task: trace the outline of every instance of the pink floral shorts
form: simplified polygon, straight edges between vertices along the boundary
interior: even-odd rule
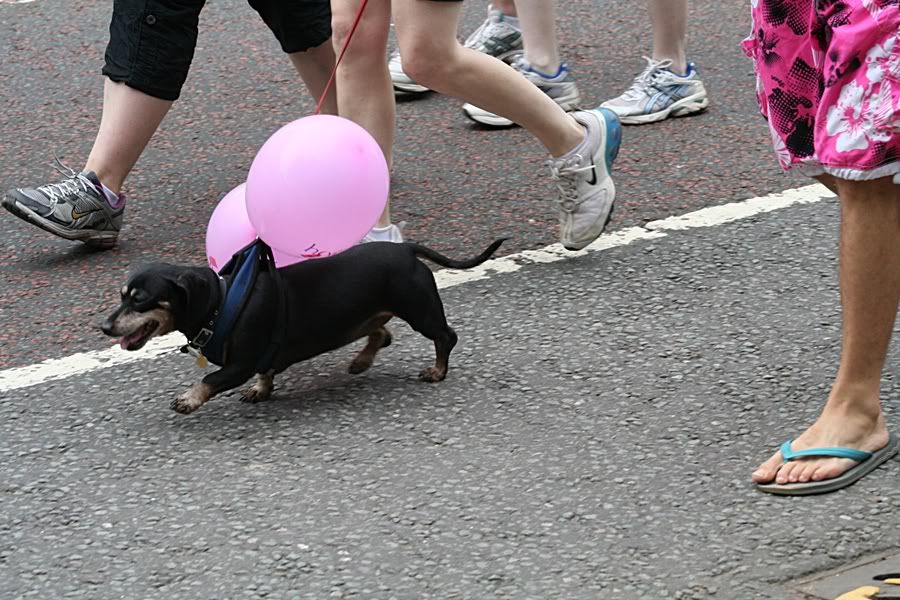
[[[762,113],[767,119],[778,159],[784,169],[799,167],[811,176],[826,173],[843,179],[862,180],[893,176],[895,183],[900,184],[900,0],[752,0],[753,33],[743,42],[744,51],[755,61],[758,100]]]

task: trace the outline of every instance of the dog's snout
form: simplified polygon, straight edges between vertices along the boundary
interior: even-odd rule
[[[110,336],[116,336],[115,325],[114,320],[110,317],[101,322],[96,325],[105,335]]]

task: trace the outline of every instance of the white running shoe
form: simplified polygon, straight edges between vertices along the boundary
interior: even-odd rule
[[[657,61],[644,56],[648,64],[644,71],[635,78],[630,88],[620,96],[603,103],[601,106],[616,112],[622,124],[645,124],[659,121],[669,117],[679,117],[702,111],[708,106],[707,93],[693,63],[688,63],[687,74],[679,75],[670,70],[671,60]]]
[[[576,148],[564,156],[547,161],[559,192],[560,242],[568,250],[581,250],[595,240],[604,230],[611,217],[615,199],[615,187],[610,173],[621,143],[621,127],[615,113],[605,108],[573,112],[572,116],[586,129],[585,140]]]

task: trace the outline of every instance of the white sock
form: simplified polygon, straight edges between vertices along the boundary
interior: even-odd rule
[[[382,227],[375,227],[371,229],[368,236],[370,240],[377,241],[391,241],[391,234],[392,230],[395,226],[392,224]]]

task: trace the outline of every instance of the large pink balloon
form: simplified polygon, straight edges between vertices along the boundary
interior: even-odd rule
[[[285,125],[270,137],[256,155],[248,175],[246,198],[249,217],[260,237],[274,249],[294,257],[311,258],[336,254],[359,242],[375,224],[387,201],[389,186],[389,172],[383,153],[373,137],[360,126],[346,119],[328,115],[317,115],[306,117]]]
[[[257,233],[248,216],[245,203],[245,194],[246,184],[242,183],[224,196],[215,209],[209,221],[206,234],[206,252],[209,265],[217,272],[232,258],[233,254],[250,243],[257,238]]]

